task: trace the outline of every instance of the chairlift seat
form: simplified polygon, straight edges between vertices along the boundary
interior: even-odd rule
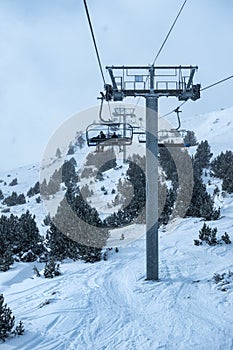
[[[131,145],[133,136],[133,129],[131,125],[127,123],[98,123],[89,125],[86,129],[86,137],[88,146],[95,146],[101,144],[105,146],[126,145]],[[101,131],[105,136],[104,138],[99,136]]]

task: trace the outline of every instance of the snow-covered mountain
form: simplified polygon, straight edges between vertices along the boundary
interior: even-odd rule
[[[114,249],[110,250],[108,260],[92,264],[81,262],[64,261],[61,265],[62,275],[52,279],[36,278],[32,269],[35,264],[41,271],[44,267],[44,263],[15,263],[9,271],[0,273],[0,292],[4,293],[5,300],[18,320],[22,319],[26,330],[23,336],[10,338],[0,346],[0,350],[130,350],[141,349],[187,350],[196,349],[200,350],[215,349],[233,350],[233,250],[232,245],[196,246],[192,244],[204,222],[198,218],[174,219],[164,228],[160,228],[160,282],[145,281],[145,226],[133,224],[113,231],[111,237],[113,246],[119,246],[118,254]],[[182,127],[194,130],[199,141],[207,139],[215,156],[221,152],[232,148],[233,118],[233,108],[225,110],[182,120]],[[14,191],[25,194],[38,181],[40,169],[38,164],[0,173],[0,187],[5,197]],[[125,165],[119,164],[117,169],[105,173],[104,180],[92,186],[96,194],[91,200],[92,205],[98,207],[103,216],[115,209],[105,205],[115,199],[111,189],[116,189],[117,181],[127,170]],[[221,207],[221,219],[207,224],[212,228],[217,227],[219,237],[226,231],[233,242],[233,196],[228,194],[224,197],[220,194],[216,200]],[[43,223],[46,211],[42,203],[38,203],[35,197],[26,197],[26,204],[10,207],[10,212],[19,215],[29,209],[36,217],[39,229],[44,235],[46,228]],[[84,148],[81,153],[74,156],[78,165],[82,163],[81,157],[91,150]],[[217,284],[213,277],[217,272],[223,279]],[[19,183],[14,186],[8,186],[15,177]],[[108,193],[104,195],[101,189],[104,185]],[[220,183],[216,178],[210,187]],[[1,203],[0,211],[7,207]],[[124,240],[120,239],[124,233]]]
[[[206,114],[202,114],[191,117],[185,115],[181,115],[182,123],[182,128],[189,129],[195,131],[196,136],[199,141],[207,139],[213,153],[216,157],[221,151],[230,150],[233,148],[233,141],[232,137],[233,133],[233,107],[224,109]]]

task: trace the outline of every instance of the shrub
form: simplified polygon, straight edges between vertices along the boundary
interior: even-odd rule
[[[60,265],[56,263],[55,262],[53,259],[50,259],[46,264],[44,270],[44,277],[47,278],[52,278],[56,276],[59,276],[61,274],[60,269]]]
[[[229,235],[225,232],[224,235],[222,235],[220,240],[217,240],[217,228],[211,228],[205,223],[204,223],[202,228],[199,232],[199,240],[195,239],[194,241],[194,245],[198,245],[196,246],[202,245],[203,241],[204,242],[211,246],[213,245],[225,243],[226,244],[230,244],[231,242]]]
[[[9,186],[14,186],[18,184],[18,182],[17,178],[14,178],[9,184]]]
[[[28,190],[27,195],[29,197],[31,197],[35,195],[40,193],[40,190],[39,181],[35,183],[35,185]]]
[[[229,236],[225,231],[224,235],[221,236],[221,240],[226,244],[231,244],[231,241]]]
[[[17,195],[17,193],[16,192],[12,192],[12,194],[4,199],[3,204],[6,204],[8,206],[12,206],[24,204],[26,203],[26,200],[24,194]]]

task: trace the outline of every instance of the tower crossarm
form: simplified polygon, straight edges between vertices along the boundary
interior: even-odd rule
[[[157,96],[176,97],[180,100],[186,100],[190,99],[195,100],[200,98],[200,84],[194,84],[193,81],[194,75],[198,67],[196,66],[152,66],[107,66],[106,69],[108,70],[112,84],[111,95],[111,99],[115,101],[121,101],[126,97],[146,96],[151,93],[151,68],[153,68],[153,73],[154,85],[153,93],[157,95]]]

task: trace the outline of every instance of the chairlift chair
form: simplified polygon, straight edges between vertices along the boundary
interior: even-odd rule
[[[161,147],[177,147],[181,148],[193,146],[193,145],[188,142],[186,142],[184,138],[185,138],[186,130],[181,130],[173,129],[169,130],[165,129],[161,129],[158,133],[158,146]],[[142,133],[138,135],[138,139],[139,143],[146,143],[146,133]]]
[[[87,143],[89,147],[93,146],[97,146],[100,144],[104,146],[113,146],[117,145],[119,146],[128,145],[132,144],[133,133],[133,129],[131,125],[127,123],[98,123],[89,125],[86,129],[86,137]]]

